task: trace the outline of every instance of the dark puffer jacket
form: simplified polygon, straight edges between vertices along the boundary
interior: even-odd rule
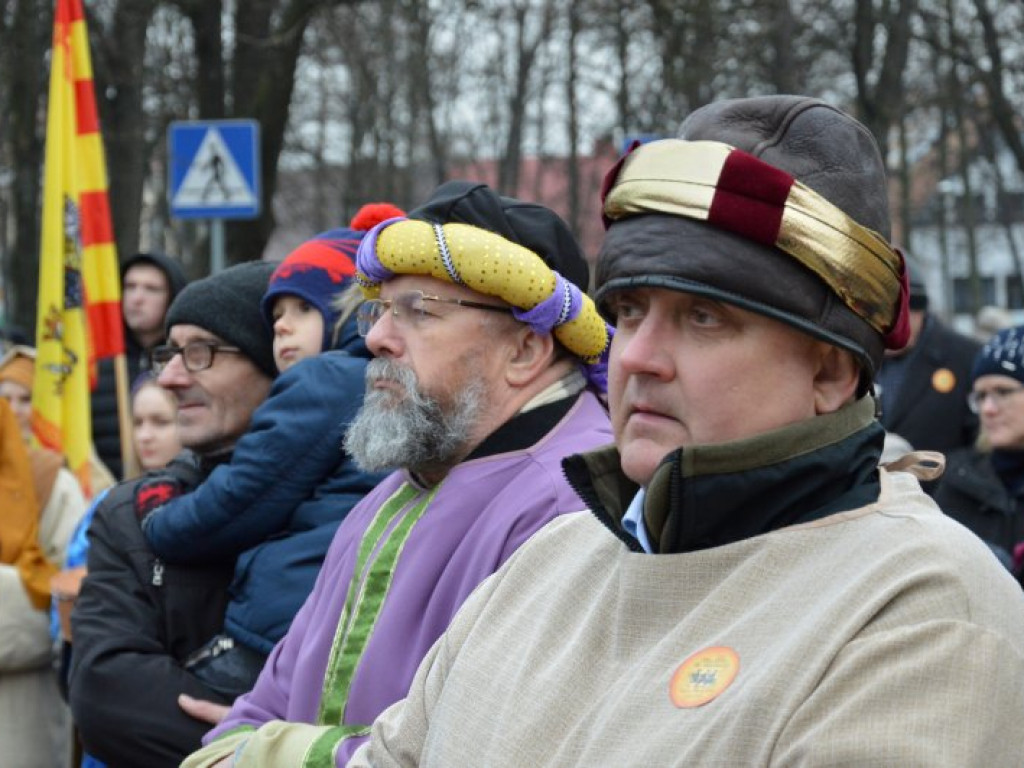
[[[932,316],[926,316],[924,328],[914,347],[908,351],[901,383],[892,399],[882,392],[883,409],[880,420],[884,427],[906,439],[917,450],[931,450],[946,453],[970,446],[978,435],[978,418],[968,407],[967,396],[971,389],[971,368],[982,344],[945,326]],[[880,384],[884,387],[885,367],[894,361],[885,361]],[[935,487],[926,485],[925,490],[933,494]]]
[[[99,361],[97,384],[91,395],[92,425],[93,442],[100,458],[118,480],[123,478],[114,363],[111,358]],[[138,264],[149,264],[158,268],[166,275],[169,286],[168,306],[188,282],[180,264],[170,257],[161,253],[136,253],[121,265],[121,281],[123,286],[124,277],[129,268]],[[132,384],[141,372],[149,367],[148,353],[150,349],[141,346],[129,329],[124,327],[125,353],[128,371],[128,386]]]
[[[1016,494],[1010,492],[993,469],[990,454],[970,447],[947,454],[947,465],[934,493],[935,501],[945,513],[971,530],[992,548],[1003,563],[1012,569],[1012,555],[1016,545],[1024,542],[1024,488]]]
[[[207,475],[210,468],[202,466],[187,450],[165,469],[152,472],[114,487],[98,507],[89,531],[88,573],[72,614],[73,650],[69,683],[69,704],[86,750],[112,767],[171,768],[200,746],[200,739],[209,726],[186,715],[177,704],[178,694],[185,693],[199,698],[224,701],[182,668],[184,660],[221,627],[233,563],[230,559],[212,566],[183,568],[161,562],[148,548],[139,525],[139,503],[145,504],[145,497],[192,490]]]

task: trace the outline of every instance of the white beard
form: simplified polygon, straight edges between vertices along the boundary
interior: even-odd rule
[[[369,362],[366,373],[367,393],[362,406],[347,432],[344,447],[363,471],[374,472],[403,467],[415,472],[450,468],[461,458],[473,429],[484,410],[486,389],[482,381],[474,379],[458,392],[450,406],[421,391],[413,369],[379,357]],[[402,390],[401,396],[391,390],[374,388],[372,383],[383,380],[396,382]]]

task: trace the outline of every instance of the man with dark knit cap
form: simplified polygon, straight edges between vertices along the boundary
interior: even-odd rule
[[[176,397],[181,440],[186,449],[169,467],[117,485],[101,502],[89,531],[88,572],[72,616],[73,648],[69,700],[86,751],[112,766],[177,766],[184,755],[197,747],[205,725],[182,712],[176,700],[181,693],[216,701],[219,696],[183,668],[184,661],[222,626],[233,561],[207,566],[177,567],[154,557],[146,545],[139,522],[153,507],[197,486],[219,464],[229,459],[234,445],[247,430],[252,413],[267,395],[276,372],[270,331],[261,318],[260,304],[274,265],[265,261],[241,264],[186,286],[173,302],[166,317],[167,345],[155,347],[152,356],[159,383]]]
[[[342,763],[364,739],[375,716],[406,693],[418,663],[475,587],[498,568],[536,531],[558,516],[584,507],[561,473],[562,456],[611,442],[608,418],[598,396],[605,390],[604,359],[610,331],[586,293],[588,266],[565,223],[546,208],[497,195],[483,184],[450,181],[410,215],[386,220],[369,231],[358,246],[356,278],[367,297],[358,311],[361,332],[375,357],[367,368],[367,395],[344,441],[349,453],[365,471],[398,467],[352,510],[338,529],[313,591],[285,636],[274,649],[252,691],[239,697],[224,720],[204,740],[208,745],[185,762],[188,767],[218,764],[287,765]]]
[[[978,417],[968,406],[971,367],[982,343],[949,328],[929,310],[929,298],[922,271],[912,259],[908,259],[910,292],[909,299],[909,319],[910,335],[904,349],[887,351],[876,377],[876,386],[881,406],[880,421],[886,429],[906,439],[914,449],[936,451],[945,453],[972,445],[978,433]]]
[[[981,541],[937,510],[909,471],[878,468],[884,430],[876,421],[871,382],[884,350],[906,343],[907,292],[902,258],[890,245],[884,166],[870,133],[849,116],[818,100],[789,95],[715,102],[692,113],[676,138],[641,145],[606,178],[603,212],[609,229],[597,263],[597,301],[617,325],[609,359],[609,400],[616,446],[566,459],[566,474],[591,508],[549,524],[476,591],[422,663],[406,699],[384,713],[349,766],[812,766],[830,765],[1019,766],[1019,727],[1024,715],[1024,601],[1017,586]]]

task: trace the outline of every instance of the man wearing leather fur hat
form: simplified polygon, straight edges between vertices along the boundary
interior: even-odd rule
[[[565,472],[590,509],[549,524],[474,594],[421,666],[406,700],[382,714],[352,765],[592,766],[597,765],[1017,765],[1020,760],[1018,729],[1024,713],[1024,605],[1017,586],[978,539],[937,510],[908,470],[878,468],[883,441],[870,383],[883,351],[906,342],[907,284],[902,258],[889,242],[884,165],[867,129],[823,101],[780,96],[718,102],[697,110],[683,123],[679,138],[646,144],[632,151],[607,177],[603,211],[609,231],[598,260],[596,299],[616,326],[607,372],[615,446],[566,459]]]

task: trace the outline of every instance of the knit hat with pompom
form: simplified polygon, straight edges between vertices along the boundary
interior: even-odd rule
[[[332,307],[332,299],[347,286],[355,271],[355,253],[365,233],[378,223],[387,219],[405,215],[402,210],[388,203],[373,203],[362,206],[346,228],[337,228],[322,232],[298,246],[280,263],[271,276],[270,283],[260,305],[265,321],[273,329],[273,309],[276,298],[282,295],[296,295],[320,311],[324,322],[324,333],[321,350],[329,349],[334,326],[338,319],[338,311]]]

